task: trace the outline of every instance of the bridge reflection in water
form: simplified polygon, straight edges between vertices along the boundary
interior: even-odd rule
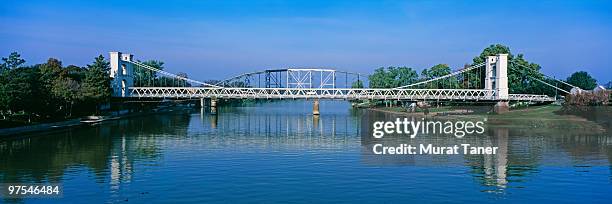
[[[190,197],[171,187],[181,183],[200,186],[198,201],[214,201],[241,192],[247,196],[271,190],[281,193],[290,193],[299,188],[317,189],[319,182],[339,188],[351,188],[359,193],[371,192],[371,185],[411,184],[423,190],[419,191],[398,188],[394,192],[398,195],[432,195],[427,189],[447,192],[455,186],[467,187],[462,191],[478,199],[480,192],[494,192],[512,200],[512,195],[504,195],[505,191],[536,188],[553,196],[561,194],[554,181],[585,183],[584,185],[605,185],[611,181],[612,136],[603,132],[587,135],[585,129],[568,128],[567,121],[535,121],[546,127],[534,132],[532,126],[498,127],[488,126],[485,134],[458,139],[450,135],[419,135],[416,139],[390,138],[388,142],[425,143],[441,146],[465,143],[486,146],[499,146],[497,155],[467,155],[375,157],[367,152],[370,142],[359,134],[364,116],[380,119],[396,117],[392,115],[351,110],[347,103],[327,102],[321,103],[330,113],[319,116],[310,115],[310,105],[305,102],[282,102],[254,105],[257,107],[222,107],[223,115],[202,114],[198,111],[178,112],[121,120],[86,128],[77,128],[25,138],[18,138],[0,141],[0,183],[59,182],[65,185],[65,199],[88,198],[115,202],[144,192],[174,194]],[[343,190],[334,194],[347,200],[356,199]],[[609,191],[604,188],[588,190],[593,194]],[[576,178],[576,174],[588,176],[588,180]],[[182,198],[168,196],[166,201]],[[601,167],[608,169],[606,174],[602,174]],[[408,179],[422,179],[415,183]]]

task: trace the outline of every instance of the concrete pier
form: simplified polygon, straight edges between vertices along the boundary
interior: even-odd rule
[[[504,113],[509,111],[509,102],[507,101],[498,101],[494,107],[494,112],[499,114],[500,113]]]
[[[320,115],[319,108],[319,99],[314,99],[313,102],[313,115]]]
[[[211,98],[210,101],[210,105],[211,115],[216,115],[217,113],[217,99],[215,98]]]

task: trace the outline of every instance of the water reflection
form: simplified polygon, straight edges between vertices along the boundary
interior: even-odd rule
[[[491,155],[481,155],[482,159],[481,166],[478,166],[478,162],[472,164],[474,165],[473,170],[477,178],[481,179],[481,182],[486,186],[492,186],[497,187],[501,189],[505,188],[508,182],[507,178],[508,164],[508,138],[509,130],[506,128],[496,128],[491,130],[493,131],[492,137],[489,137],[480,144],[478,145],[489,146],[493,146],[498,147],[497,154]],[[481,158],[470,158],[473,160],[479,159]],[[479,173],[483,175],[481,177]]]
[[[397,115],[371,111],[350,109],[347,103],[321,103],[321,116],[311,116],[311,105],[308,101],[258,105],[250,107],[220,107],[218,115],[211,115],[202,110],[183,111],[115,121],[91,127],[75,128],[62,131],[0,141],[0,183],[67,183],[70,179],[82,182],[90,179],[104,188],[101,193],[86,196],[114,202],[130,196],[126,192],[154,191],[147,186],[161,186],[179,183],[198,182],[213,186],[236,182],[244,185],[274,183],[289,193],[296,179],[310,175],[299,171],[314,172],[325,170],[316,175],[327,180],[316,180],[338,188],[354,187],[356,193],[367,190],[373,181],[366,178],[378,173],[382,183],[408,182],[400,175],[391,174],[386,171],[395,171],[406,174],[419,169],[426,169],[420,176],[433,178],[423,185],[456,186],[448,182],[449,176],[466,174],[471,179],[464,182],[479,186],[478,190],[467,187],[466,191],[479,191],[503,194],[509,189],[533,188],[533,177],[547,177],[543,171],[552,166],[564,169],[553,176],[570,177],[577,171],[587,172],[598,166],[606,167],[608,186],[612,180],[612,137],[605,132],[596,132],[592,134],[565,121],[526,121],[507,123],[503,121],[491,122],[483,135],[469,135],[460,139],[447,135],[420,135],[414,139],[390,136],[376,142],[361,127],[370,125],[373,120],[393,120]],[[383,156],[370,154],[373,143],[396,144],[430,144],[444,146],[466,143],[478,146],[499,146],[495,155],[417,155]],[[229,190],[243,191],[244,196],[268,192],[264,189],[235,187]],[[79,186],[66,186],[68,191],[79,192]],[[300,180],[308,190],[316,184]],[[265,175],[272,175],[283,179],[270,181]],[[333,178],[353,175],[352,180]],[[223,194],[221,190],[207,189],[212,193]],[[157,177],[167,178],[171,181],[158,181]],[[278,168],[269,170],[263,163]],[[133,187],[145,180],[147,185]],[[88,172],[93,178],[83,176],[83,172]],[[240,173],[228,175],[223,172]]]
[[[162,151],[156,144],[159,140],[158,136],[174,137],[184,135],[189,119],[189,114],[169,114],[135,118],[106,123],[102,125],[69,129],[50,133],[32,135],[0,141],[0,183],[62,183],[64,175],[82,171],[87,171],[93,174],[97,183],[108,183],[111,192],[120,190],[122,184],[130,182],[132,178],[134,162],[139,161],[157,161],[162,155]]]
[[[220,114],[216,115],[212,115],[200,112],[198,116],[199,122],[196,122],[199,126],[192,125],[188,130],[193,137],[197,137],[198,142],[204,144],[208,147],[234,145],[245,145],[253,147],[267,147],[271,145],[275,145],[281,148],[304,148],[315,147],[319,148],[332,147],[342,144],[346,145],[353,138],[352,142],[358,142],[353,139],[358,136],[359,126],[357,126],[359,117],[346,117],[346,115],[329,114],[320,116],[302,112],[281,111],[279,112],[274,111],[262,112],[255,114],[250,113],[251,108],[224,107],[219,110]],[[342,106],[346,110],[348,110],[346,106]]]
[[[446,135],[442,134],[420,135],[413,139],[406,135],[392,135],[387,134],[381,139],[374,139],[371,127],[362,128],[361,146],[362,161],[365,165],[378,166],[442,166],[446,167],[461,166],[467,166],[475,180],[483,186],[485,192],[503,192],[509,185],[516,188],[526,188],[526,178],[539,173],[542,166],[580,167],[603,166],[610,166],[612,146],[611,140],[612,136],[607,134],[610,127],[587,121],[549,120],[540,120],[536,118],[518,121],[494,120],[487,125],[485,134],[479,135],[469,135],[462,138],[456,138],[452,134]],[[376,155],[371,151],[375,144],[394,147],[404,144],[416,146],[420,144],[431,144],[435,146],[450,146],[464,144],[470,144],[474,146],[489,146],[498,147],[497,154],[482,155]],[[399,117],[405,117],[412,121],[419,121],[422,117],[409,116],[370,111],[363,114],[361,126],[371,125],[376,121],[394,121]],[[435,118],[429,117],[424,121],[441,121],[454,120],[451,118]],[[586,127],[598,127],[592,130]],[[600,127],[606,130],[597,131]]]

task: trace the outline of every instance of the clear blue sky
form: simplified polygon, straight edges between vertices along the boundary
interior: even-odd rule
[[[0,55],[6,56],[12,51],[19,51],[29,64],[44,62],[49,57],[59,58],[66,64],[84,65],[91,62],[95,56],[113,51],[131,52],[139,59],[158,59],[166,62],[167,69],[173,72],[184,71],[197,80],[218,79],[244,72],[278,67],[326,67],[368,73],[379,66],[409,66],[420,70],[439,63],[449,64],[454,69],[468,63],[488,45],[498,43],[509,45],[514,53],[524,53],[528,60],[541,64],[545,74],[563,78],[578,70],[586,70],[602,83],[612,80],[612,54],[612,1],[354,1],[202,1],[150,1],[105,0],[99,1],[15,1],[0,3]]]

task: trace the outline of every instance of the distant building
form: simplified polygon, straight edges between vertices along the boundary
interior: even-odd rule
[[[604,86],[600,85],[598,86],[592,90],[594,91],[592,92],[606,91],[606,88]]]

